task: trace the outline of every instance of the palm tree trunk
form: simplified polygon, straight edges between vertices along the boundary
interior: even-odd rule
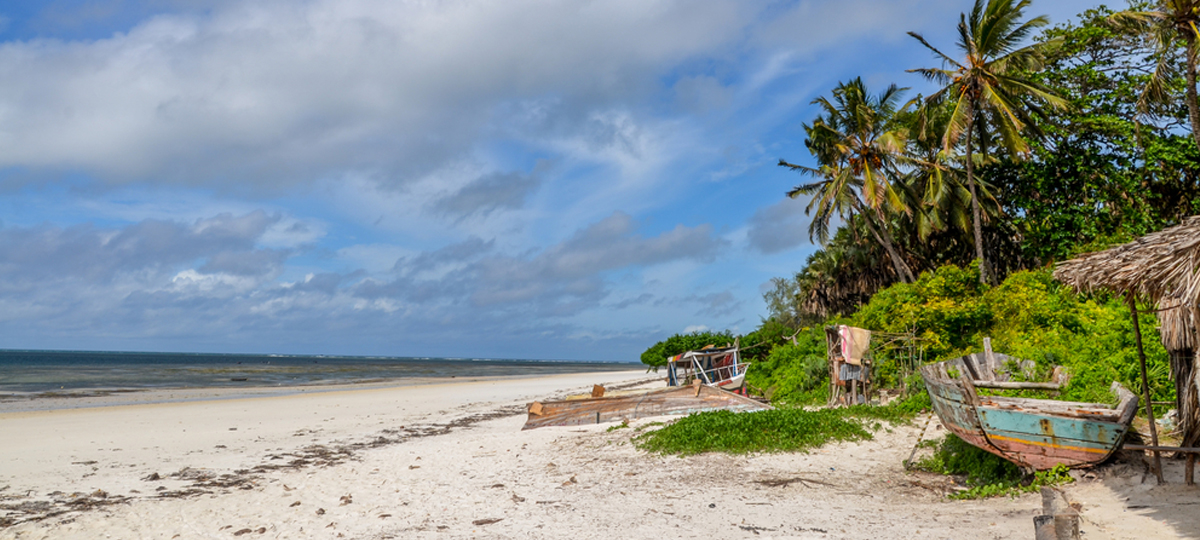
[[[972,110],[968,119],[968,124],[965,130],[966,139],[965,143],[966,149],[966,168],[968,185],[971,197],[974,239],[976,256],[979,261],[980,279],[981,284],[988,284],[988,266],[984,255],[981,224],[981,209],[979,204],[974,174],[972,150],[972,130],[974,122],[974,111]]]
[[[881,223],[877,229],[872,219],[871,214],[867,212],[860,201],[856,197],[852,199],[852,205],[859,214],[863,215],[864,221],[868,229],[880,244],[882,245],[889,256],[899,278],[906,283],[911,283],[916,280],[911,270],[902,258],[894,245],[893,239],[887,230],[886,225]]]
[[[1188,113],[1194,139],[1200,147],[1200,105],[1197,100],[1197,62],[1196,37],[1188,32],[1185,36],[1186,44],[1186,78],[1187,86],[1186,90]]]

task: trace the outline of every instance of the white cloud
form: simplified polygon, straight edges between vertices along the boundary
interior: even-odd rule
[[[319,0],[307,2],[255,2],[215,8],[211,16],[160,15],[109,39],[92,42],[33,41],[3,44],[0,54],[0,166],[91,171],[118,183],[139,179],[225,186],[294,184],[353,169],[374,175],[381,183],[403,184],[471,151],[498,105],[530,96],[559,96],[569,105],[555,112],[570,116],[654,90],[653,72],[738,38],[747,17],[736,3],[608,2],[583,5],[549,1],[401,3],[369,0]],[[614,129],[596,142],[615,149],[608,159],[637,154],[631,122],[601,112],[583,114],[587,130]]]

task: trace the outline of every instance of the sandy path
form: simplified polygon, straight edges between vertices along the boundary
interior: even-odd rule
[[[525,417],[512,406],[600,382],[638,379],[642,373],[610,373],[505,381],[225,401],[0,415],[0,488],[8,484],[6,504],[71,499],[69,493],[105,490],[107,497],[75,497],[75,501],[122,502],[0,528],[0,538],[594,538],[1031,538],[1033,515],[1041,504],[1036,496],[952,502],[930,488],[944,479],[904,473],[900,465],[919,435],[917,426],[898,426],[878,431],[874,440],[830,446],[812,453],[748,456],[705,455],[683,458],[646,455],[629,444],[636,427],[608,430],[609,425],[519,431]],[[1081,482],[1071,488],[1071,497],[1084,502],[1084,538],[1125,538],[1128,530],[1143,538],[1186,538],[1196,533],[1182,514],[1195,508],[1183,505],[1174,517],[1144,512],[1122,499],[1138,493],[1146,500],[1197,496],[1181,486],[1154,487],[1123,477]],[[156,495],[201,490],[186,498]],[[288,467],[299,458],[308,464]]]

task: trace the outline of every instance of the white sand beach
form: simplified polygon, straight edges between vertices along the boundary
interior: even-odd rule
[[[592,384],[620,385],[649,378],[638,371],[318,390],[232,399],[226,393],[120,396],[126,405],[81,407],[67,399],[50,410],[13,410],[20,405],[0,403],[0,470],[0,539],[412,538],[882,538],[1033,538],[1032,518],[1041,507],[1038,495],[977,501],[947,501],[945,477],[905,473],[901,464],[917,441],[923,422],[881,429],[871,441],[831,445],[808,454],[657,456],[635,449],[629,440],[643,420],[626,429],[608,429],[614,424],[521,431],[527,402],[590,389]],[[1182,465],[1170,461],[1171,484],[1159,487],[1130,465],[1097,472],[1066,488],[1068,497],[1082,506],[1083,538],[1194,538],[1200,535],[1200,490],[1182,486]],[[928,434],[940,435],[934,420]]]

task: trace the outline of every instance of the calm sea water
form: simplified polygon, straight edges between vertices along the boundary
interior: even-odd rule
[[[491,376],[529,376],[597,371],[639,370],[643,365],[631,363],[426,358],[154,353],[0,350],[0,392],[42,392],[54,390],[226,387],[250,387],[332,384],[413,378],[437,378]]]

